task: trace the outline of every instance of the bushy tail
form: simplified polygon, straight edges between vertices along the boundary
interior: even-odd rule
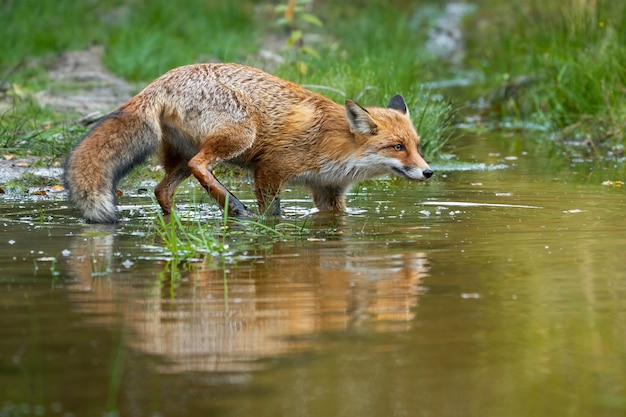
[[[160,138],[160,127],[156,119],[152,120],[144,115],[132,112],[124,106],[109,115],[95,125],[76,146],[69,155],[65,168],[64,183],[70,194],[70,198],[81,211],[87,222],[94,223],[113,223],[117,222],[116,209],[116,187],[119,180],[138,164],[145,160],[157,148]]]

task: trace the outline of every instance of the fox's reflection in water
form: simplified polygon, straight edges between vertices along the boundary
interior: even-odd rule
[[[392,253],[388,250],[380,250],[380,243],[370,242],[317,241],[313,242],[279,242],[257,254],[248,253],[245,259],[234,264],[225,264],[223,260],[215,259],[183,265],[156,261],[136,260],[131,263],[120,254],[115,233],[85,233],[76,239],[67,260],[70,273],[74,278],[71,294],[77,307],[94,319],[104,326],[113,326],[121,316],[129,332],[127,344],[146,353],[162,355],[167,358],[172,370],[211,370],[232,371],[249,369],[255,359],[297,352],[309,344],[305,336],[328,331],[357,331],[363,327],[379,326],[381,331],[402,330],[414,316],[421,290],[420,283],[429,271],[425,253]]]

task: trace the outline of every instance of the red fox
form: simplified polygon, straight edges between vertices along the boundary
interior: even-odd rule
[[[280,215],[279,193],[286,183],[305,185],[311,189],[315,206],[320,210],[345,210],[345,194],[351,183],[390,173],[413,180],[425,181],[434,174],[418,151],[419,138],[410,120],[406,102],[401,95],[394,95],[387,108],[364,108],[352,100],[345,100],[345,107],[295,84],[254,68],[237,64],[195,64],[174,69],[161,76],[116,110],[98,122],[72,150],[67,160],[64,178],[71,199],[81,211],[87,223],[116,223],[116,187],[119,180],[156,150],[160,150],[165,176],[155,188],[156,199],[165,214],[171,212],[175,189],[192,174],[228,215],[245,217],[253,214],[213,176],[212,169],[222,161],[252,170],[258,210],[262,214]]]

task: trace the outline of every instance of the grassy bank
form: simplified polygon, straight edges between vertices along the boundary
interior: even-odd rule
[[[54,108],[41,108],[35,94],[46,89],[70,93],[82,89],[80,83],[69,84],[52,81],[48,75],[48,69],[53,66],[59,53],[84,49],[92,45],[104,45],[103,61],[114,74],[137,84],[137,89],[161,73],[175,66],[202,60],[226,60],[241,61],[256,50],[254,41],[258,31],[253,21],[253,4],[247,1],[238,5],[228,2],[189,0],[184,8],[167,1],[133,1],[105,0],[94,3],[65,0],[42,2],[35,0],[24,0],[3,4],[0,8],[0,51],[0,150],[4,155],[17,156],[33,155],[42,157],[45,164],[57,164],[63,161],[70,148],[86,132],[86,127],[76,122],[86,111],[71,112]],[[94,81],[87,79],[83,84],[88,85]]]
[[[449,137],[450,105],[419,88],[433,63],[423,48],[424,30],[409,23],[412,7],[395,4],[370,2],[367,7],[338,6],[322,2],[296,2],[295,20],[285,25],[285,10],[276,9],[277,3],[260,3],[244,0],[225,2],[214,0],[189,0],[184,6],[163,0],[122,2],[117,0],[103,0],[95,5],[67,0],[48,2],[23,0],[2,5],[0,20],[10,23],[0,28],[0,48],[8,53],[0,54],[0,77],[5,88],[2,99],[5,108],[0,115],[0,146],[5,154],[52,154],[59,161],[85,130],[79,127],[67,128],[78,117],[48,109],[38,109],[33,97],[37,91],[52,87],[46,71],[55,54],[69,50],[79,50],[98,43],[106,48],[102,60],[114,74],[136,83],[138,89],[170,68],[194,62],[221,61],[241,62],[265,68],[278,75],[303,84],[341,103],[347,98],[357,98],[364,105],[385,105],[393,94],[401,91],[406,97],[416,123],[424,137],[424,151],[434,156]],[[292,38],[299,33],[302,39]]]
[[[626,110],[626,2],[598,0],[525,0],[517,2],[507,2],[491,0],[478,0],[479,8],[466,22],[469,51],[465,66],[484,73],[484,80],[478,93],[484,98],[482,111],[488,120],[520,121],[530,126],[541,127],[550,134],[545,138],[552,138],[574,151],[582,148],[584,153],[599,156],[623,156],[625,140]]]
[[[626,3],[603,0],[523,0],[516,2],[501,0],[475,0],[476,9],[464,19],[465,60],[452,63],[427,51],[428,35],[437,14],[445,9],[439,2],[373,1],[343,4],[327,1],[295,1],[302,8],[288,9],[288,0],[274,2],[190,0],[181,5],[162,0],[103,0],[93,4],[88,2],[21,0],[0,5],[0,68],[0,150],[6,154],[48,155],[58,162],[86,129],[74,123],[79,116],[37,106],[34,96],[38,91],[52,87],[46,71],[58,52],[79,50],[95,44],[104,46],[103,61],[112,72],[140,87],[172,67],[193,62],[234,61],[262,67],[276,74],[305,85],[342,103],[346,97],[358,99],[363,105],[382,105],[396,92],[405,94],[428,155],[435,158],[453,133],[449,122],[452,111],[444,96],[461,101],[469,97],[480,106],[468,108],[474,115],[478,112],[490,128],[511,125],[540,132],[539,137],[563,144],[564,148],[582,149],[595,156],[623,155],[626,114]],[[465,70],[480,74],[480,82],[463,91],[429,91],[423,88],[424,83],[443,80]],[[285,21],[290,12],[293,20]]]
[[[33,65],[32,58],[43,57],[69,50],[80,50],[94,44],[102,44],[107,49],[103,60],[115,74],[133,81],[146,82],[175,66],[199,60],[241,60],[254,51],[257,27],[253,21],[253,3],[247,1],[229,2],[193,0],[186,1],[183,6],[162,0],[150,1],[135,0],[127,2],[116,0],[104,0],[96,2],[78,2],[70,0],[61,0],[53,2],[42,2],[35,0],[8,2],[0,8],[0,17],[3,22],[0,32],[0,47],[3,52],[0,57],[1,77],[23,83],[32,83],[42,66]],[[35,88],[45,84],[45,76],[38,84],[32,84]]]

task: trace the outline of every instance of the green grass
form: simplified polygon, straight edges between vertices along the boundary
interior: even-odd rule
[[[35,0],[6,1],[0,8],[0,47],[3,52],[0,58],[0,77],[5,78],[9,75],[20,81],[29,81],[23,77],[32,74],[30,59],[69,50],[83,49],[92,44],[102,44],[106,46],[105,62],[116,74],[131,80],[148,81],[174,66],[207,59],[232,60],[244,60],[255,48],[256,31],[252,13],[254,4],[250,1],[221,2],[216,0],[187,0],[184,5],[164,0],[142,1],[103,0],[96,2],[78,2],[71,0],[59,0],[52,2],[43,2]]]
[[[17,99],[15,104],[0,114],[0,151],[5,155],[22,156],[42,156],[41,164],[48,165],[63,160],[71,148],[74,141],[85,133],[88,128],[68,119],[68,114],[40,107],[31,99]]]
[[[510,118],[536,122],[543,125],[559,139],[590,142],[594,148],[603,144],[611,150],[623,153],[626,115],[626,1],[530,0],[515,2],[484,0],[480,2],[480,11],[467,22],[470,50],[468,66],[480,69],[485,75],[483,90],[492,90],[487,113],[489,117]]]
[[[422,138],[422,147],[427,157],[435,157],[449,140],[453,130],[451,124],[452,106],[438,96],[422,88],[422,84],[433,79],[437,70],[442,65],[425,49],[426,29],[412,22],[411,17],[417,9],[417,5],[405,5],[401,2],[372,1],[361,7],[350,6],[331,2],[317,2],[318,15],[325,23],[325,27],[308,26],[310,31],[321,35],[323,40],[313,45],[322,58],[304,57],[308,70],[303,75],[297,66],[287,64],[277,70],[277,74],[300,83],[341,103],[347,98],[354,99],[364,106],[386,106],[392,96],[397,93],[403,94],[407,102],[415,125]]]
[[[44,72],[53,54],[68,50],[81,49],[93,44],[105,45],[104,62],[112,72],[142,86],[172,67],[200,61],[235,61],[261,66],[267,64],[255,55],[266,39],[277,38],[279,44],[287,35],[272,4],[241,0],[229,2],[214,0],[191,0],[182,5],[162,0],[147,1],[141,0],[128,1],[104,0],[95,4],[65,0],[42,2],[35,0],[20,0],[0,7],[0,20],[9,24],[0,26],[0,45],[6,53],[0,54],[0,78],[14,90],[24,91],[27,96],[51,85]],[[366,7],[339,7],[331,2],[316,2],[310,12],[323,20],[325,26],[305,25],[297,28],[304,33],[306,43],[311,35],[318,35],[322,41],[308,45],[319,53],[319,60],[308,53],[299,58],[309,67],[305,75],[293,64],[292,51],[287,47],[273,51],[287,58],[287,63],[278,67],[272,66],[272,72],[294,81],[309,85],[319,85],[341,90],[343,94],[332,93],[327,89],[316,89],[341,103],[347,98],[356,98],[364,105],[385,105],[393,94],[400,92],[406,97],[416,124],[421,121],[420,132],[423,137],[424,151],[432,158],[450,136],[449,120],[450,106],[419,88],[421,83],[431,78],[434,62],[423,50],[424,31],[410,24],[408,16],[416,7],[373,2]],[[54,149],[27,146],[21,138],[44,135],[44,127],[34,121],[51,119],[46,110],[38,109],[26,100],[18,100],[0,128],[0,147],[6,152],[62,155],[79,139],[82,132],[66,128],[65,143]],[[75,115],[65,115],[68,121],[75,120]]]
[[[440,96],[421,87],[424,83],[444,79],[457,70],[477,70],[484,75],[484,82],[459,95],[482,97],[484,119],[544,128],[543,137],[591,143],[595,149],[603,145],[617,154],[623,152],[626,105],[626,3],[606,0],[522,0],[515,2],[500,0],[477,0],[477,10],[464,21],[468,56],[459,68],[452,68],[425,50],[430,19],[416,19],[427,10],[430,16],[438,8],[430,2],[382,1],[339,3],[329,1],[301,2],[304,12],[319,17],[324,26],[297,20],[293,27],[282,26],[274,3],[245,0],[226,2],[215,0],[190,0],[182,6],[165,0],[104,0],[97,2],[19,0],[0,6],[0,82],[0,104],[16,104],[0,114],[0,147],[3,152],[62,156],[85,130],[63,122],[75,120],[76,116],[39,109],[30,97],[40,89],[51,87],[45,69],[54,54],[98,44],[105,45],[104,62],[112,72],[142,86],[172,67],[199,61],[235,61],[268,68],[278,75],[305,85],[341,103],[349,97],[366,106],[385,105],[393,94],[402,93],[407,100],[428,157],[436,157],[455,132],[450,122],[455,109]],[[267,47],[287,60],[280,66],[260,59],[256,52]],[[302,33],[308,52],[298,43],[284,43],[294,30]]]
[[[211,221],[196,214],[202,211],[197,195],[193,194],[191,208],[193,214],[189,216],[175,209],[168,215],[163,214],[154,200],[155,216],[153,226],[156,245],[163,247],[163,254],[167,259],[160,280],[170,286],[170,292],[173,297],[180,278],[180,269],[190,268],[192,264],[222,262],[232,261],[231,245],[236,246],[240,252],[247,247],[254,251],[273,246],[276,242],[289,240],[294,241],[304,239],[311,236],[312,231],[307,228],[306,220],[261,216],[256,220],[231,218],[226,211],[221,221]],[[224,286],[227,292],[227,280]]]
[[[93,44],[105,44],[104,62],[117,75],[144,84],[172,67],[198,61],[217,60],[245,61],[247,56],[256,49],[256,29],[252,17],[253,3],[248,1],[230,2],[188,0],[182,8],[180,4],[162,0],[150,1],[132,1],[106,0],[94,2],[20,0],[8,2],[0,6],[0,103],[0,152],[19,156],[38,155],[61,162],[87,129],[76,122],[78,115],[39,108],[32,95],[43,89],[65,87],[52,84],[46,75],[46,69],[53,61],[53,55],[65,51],[83,49]]]
[[[167,251],[167,255],[176,263],[192,258],[205,257],[225,253],[229,247],[216,236],[215,230],[207,230],[198,218],[191,220],[184,220],[180,215],[177,210],[173,210],[171,214],[165,216],[160,209],[156,211],[155,231],[159,241]],[[156,201],[154,205],[157,206]]]
[[[203,62],[212,60],[245,62],[248,56],[257,49],[257,29],[254,22],[253,5],[250,1],[239,1],[227,2],[199,0],[186,1],[183,8],[180,3],[161,0],[159,1],[135,1],[118,21],[118,26],[111,33],[106,43],[107,49],[104,59],[105,64],[116,73],[130,80],[149,81],[174,67],[195,62]]]

